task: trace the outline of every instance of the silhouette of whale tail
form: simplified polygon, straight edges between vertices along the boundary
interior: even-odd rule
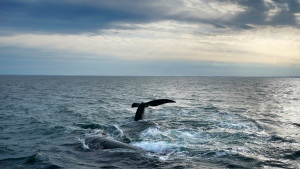
[[[136,112],[134,120],[136,121],[141,120],[143,119],[144,109],[147,107],[152,106],[156,106],[167,103],[176,103],[175,101],[167,99],[157,99],[159,100],[154,100],[144,103],[145,102],[138,103],[134,103],[132,104],[132,108],[137,107],[138,107],[138,108]]]
[[[156,106],[167,103],[176,103],[175,101],[167,99],[156,99],[158,100],[153,100],[145,103],[145,107],[152,106]],[[132,106],[132,108],[136,107],[140,107],[138,106],[142,103],[133,103]]]

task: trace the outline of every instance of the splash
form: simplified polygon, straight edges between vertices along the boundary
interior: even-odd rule
[[[89,148],[89,146],[85,144],[85,139],[79,138],[76,139],[81,143],[82,143],[82,148],[86,150],[90,149]]]
[[[167,153],[171,151],[174,151],[177,147],[177,145],[175,144],[164,141],[153,142],[149,141],[141,141],[143,142],[138,142],[131,144],[133,145],[142,148],[144,150],[155,153],[159,154],[163,154]]]
[[[120,127],[116,125],[116,124],[112,125],[114,126],[119,134],[118,133],[118,137],[124,137],[124,133],[122,129],[118,128]]]

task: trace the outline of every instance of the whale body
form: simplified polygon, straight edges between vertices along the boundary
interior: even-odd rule
[[[154,100],[144,103],[145,102],[138,103],[134,103],[132,104],[132,108],[134,107],[138,107],[136,112],[134,120],[136,121],[141,120],[143,119],[144,111],[145,108],[151,106],[156,106],[167,103],[176,103],[175,101],[167,99],[157,99],[159,100]]]
[[[118,141],[114,140],[104,137],[90,137],[85,139],[85,144],[91,149],[108,149],[123,148],[127,149],[136,150],[140,151],[141,149],[137,147],[131,145]]]

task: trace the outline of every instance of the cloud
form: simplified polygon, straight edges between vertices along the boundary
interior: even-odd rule
[[[275,65],[300,64],[299,56],[300,50],[299,37],[295,35],[300,34],[300,30],[293,28],[272,28],[250,29],[239,33],[223,34],[217,36],[208,34],[215,27],[203,25],[201,28],[202,33],[189,33],[198,28],[196,25],[182,25],[176,22],[160,22],[156,23],[137,25],[141,28],[137,30],[104,30],[103,34],[95,35],[84,34],[74,35],[57,34],[53,35],[39,34],[20,34],[12,36],[0,37],[0,46],[24,48],[40,50],[57,51],[64,51],[70,53],[67,56],[59,54],[58,57],[71,57],[75,58],[79,56],[84,59],[111,57],[127,60],[186,60],[200,62],[205,61],[235,63],[259,63]],[[215,32],[219,29],[215,28]]]
[[[85,59],[79,56],[77,57],[59,57],[56,55],[70,55],[69,51],[65,53],[61,52],[59,54],[53,50],[35,50],[27,48],[20,48],[16,50],[14,47],[9,50],[0,47],[0,74],[27,75],[95,75],[126,76],[130,75],[139,76],[162,76],[160,75],[169,76],[288,76],[299,76],[300,67],[295,67],[288,65],[282,66],[262,64],[236,63],[213,62],[205,61],[201,62],[177,60],[159,60],[161,61],[153,60],[124,60],[111,57],[101,58],[93,58]],[[19,54],[20,51],[22,55]]]
[[[2,29],[12,29],[18,31],[38,32],[57,33],[65,33],[67,34],[87,32],[94,32],[98,30],[110,27],[110,24],[116,22],[146,22],[152,18],[148,16],[143,16],[146,14],[137,14],[129,10],[128,7],[121,3],[119,5],[110,1],[83,1],[55,0],[33,1],[23,1],[11,0],[7,1],[5,0],[1,2],[2,9],[1,10]],[[132,5],[130,10],[135,11],[136,5]]]
[[[299,37],[300,31],[300,0],[173,0],[153,0],[149,1],[135,0],[125,0],[119,1],[104,0],[0,0],[0,59],[6,63],[12,68],[16,62],[21,68],[22,63],[28,63],[26,68],[36,61],[46,65],[48,61],[52,63],[48,71],[55,64],[63,65],[68,62],[74,65],[69,67],[70,73],[83,62],[87,65],[91,65],[99,71],[109,70],[107,74],[122,74],[121,68],[130,70],[129,75],[143,68],[148,67],[141,74],[145,74],[154,67],[156,62],[161,63],[154,74],[158,75],[160,70],[166,71],[163,66],[168,64],[170,71],[180,67],[180,63],[187,64],[180,69],[183,73],[188,68],[190,64],[197,73],[197,66],[206,69],[205,64],[213,65],[209,69],[218,68],[227,70],[232,73],[233,69],[229,70],[231,65],[235,65],[236,69],[241,65],[268,65],[273,68],[284,66],[290,67],[300,65],[299,55],[300,51]],[[104,63],[108,65],[115,64],[114,68],[120,67],[115,73]],[[97,69],[97,65],[101,65],[102,69]],[[248,66],[249,70],[256,66]],[[148,62],[152,65],[147,67]],[[186,71],[187,75],[192,72]]]
[[[172,21],[195,24],[208,24],[213,25],[219,28],[248,29],[258,26],[265,25],[280,26],[284,25],[288,26],[299,27],[298,17],[297,14],[300,13],[300,5],[299,0],[291,0],[287,1],[279,0],[230,0],[226,1],[216,0],[209,1],[203,0],[198,1],[194,0],[174,0],[170,1],[158,0],[147,1],[133,0],[120,1],[104,0],[99,1],[95,0],[45,0],[41,1],[35,0],[2,0],[0,3],[0,21],[1,19],[0,29],[20,32],[60,33],[65,34],[94,33],[106,29],[138,29],[135,27],[125,27],[121,24],[143,24],[167,21],[172,20]]]
[[[287,1],[281,0],[254,0],[256,1],[250,0],[234,0],[235,2],[242,6],[246,9],[245,12],[240,15],[239,15],[232,21],[234,22],[238,22],[247,24],[277,26],[289,26],[298,27],[299,29],[299,24],[297,21],[297,16],[296,14],[300,12],[300,1],[298,0],[291,0]]]

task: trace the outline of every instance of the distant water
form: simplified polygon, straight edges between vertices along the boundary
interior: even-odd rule
[[[0,76],[0,169],[21,168],[46,168],[50,169],[63,168],[81,169],[104,168],[163,168],[185,169],[196,168],[300,168],[300,78],[282,78],[190,77],[89,77],[37,76]],[[146,151],[138,152],[124,149],[104,150],[93,150],[84,144],[84,138],[95,135],[107,137],[140,147]],[[138,122],[132,121],[136,110],[130,106],[134,102],[147,101],[161,98],[173,99],[178,103],[172,104],[167,104],[152,108],[147,108],[145,112],[145,119]]]

